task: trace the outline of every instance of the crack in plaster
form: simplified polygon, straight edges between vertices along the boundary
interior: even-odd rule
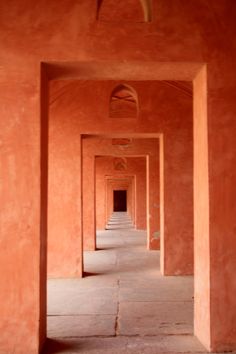
[[[117,281],[117,288],[118,292],[117,301],[117,310],[115,322],[115,336],[118,336],[119,334],[119,321],[120,305],[120,277]],[[118,257],[117,260],[118,262]]]

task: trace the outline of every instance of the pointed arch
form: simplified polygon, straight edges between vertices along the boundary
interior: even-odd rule
[[[117,86],[113,89],[113,90],[110,97],[109,110],[109,116],[112,118],[137,118],[139,109],[138,108],[138,99],[137,92],[130,86],[125,84],[121,84]]]
[[[127,159],[122,157],[116,157],[118,158],[114,158],[113,162],[114,166],[114,170],[119,171],[123,171],[127,170]]]
[[[152,12],[152,0],[120,0],[118,1],[114,0],[97,0],[97,19],[104,22],[151,22]]]

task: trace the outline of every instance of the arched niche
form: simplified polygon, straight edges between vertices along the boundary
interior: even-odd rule
[[[114,158],[113,165],[114,163],[114,170],[119,171],[123,171],[127,170],[127,159],[120,157],[116,157],[118,158]]]
[[[114,0],[98,0],[97,5],[97,18],[99,21],[106,22],[150,22],[152,17],[152,0],[118,0],[120,1]]]
[[[138,99],[136,91],[131,87],[131,86],[123,84],[119,84],[121,85],[116,86],[113,90],[110,97],[109,108],[109,116],[112,118],[137,118],[138,116]]]

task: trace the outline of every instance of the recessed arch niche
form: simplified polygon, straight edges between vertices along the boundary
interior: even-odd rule
[[[127,159],[120,157],[116,158],[114,158],[113,162],[114,166],[114,170],[119,171],[123,171],[127,170]]]
[[[138,104],[138,99],[137,92],[130,86],[125,84],[121,84],[117,86],[113,89],[113,90],[110,97],[109,108],[109,116],[112,118],[137,118],[139,109]]]
[[[152,18],[152,0],[118,0],[120,1],[114,0],[97,0],[97,20],[104,22],[137,22],[135,23],[144,22],[150,22]]]

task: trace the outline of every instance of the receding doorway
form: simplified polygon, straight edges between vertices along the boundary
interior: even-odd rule
[[[127,191],[125,190],[114,190],[113,193],[113,208],[114,212],[126,212],[127,210]]]

